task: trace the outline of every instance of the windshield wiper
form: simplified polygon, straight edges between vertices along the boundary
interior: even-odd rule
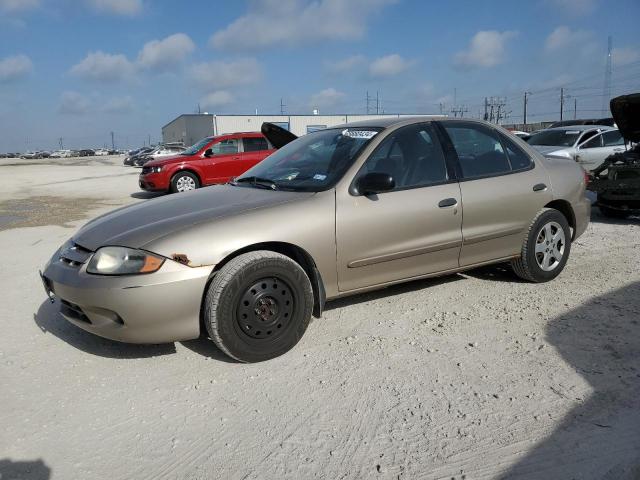
[[[250,183],[252,185],[256,187],[265,188],[276,190],[280,187],[273,181],[269,179],[255,176],[249,176],[233,180],[232,184],[246,183]]]

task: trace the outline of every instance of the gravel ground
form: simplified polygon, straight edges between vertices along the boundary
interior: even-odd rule
[[[554,282],[538,285],[519,282],[507,268],[492,267],[436,279],[414,282],[329,303],[323,319],[313,321],[299,345],[285,356],[260,364],[247,365],[230,362],[206,339],[164,345],[136,346],[99,339],[65,322],[45,297],[37,273],[55,249],[85,221],[98,213],[151,196],[137,191],[137,170],[121,166],[119,157],[93,161],[0,162],[3,187],[0,197],[0,249],[3,253],[0,352],[0,478],[52,479],[167,479],[378,478],[479,479],[483,478],[580,479],[639,479],[640,470],[640,218],[611,222],[594,213],[589,231],[574,244],[566,270]]]

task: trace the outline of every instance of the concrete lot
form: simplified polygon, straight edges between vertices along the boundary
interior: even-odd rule
[[[206,338],[174,344],[143,346],[120,344],[95,337],[65,322],[46,299],[37,272],[59,245],[90,217],[117,207],[153,197],[137,190],[137,169],[121,166],[121,157],[48,161],[0,160],[0,248],[2,252],[0,329],[0,478],[111,479],[399,478],[470,479],[487,478],[640,479],[640,220],[610,221],[595,213],[588,232],[574,244],[565,273],[551,283],[534,285],[518,281],[507,268],[493,267],[438,279],[415,282],[330,303],[323,318],[312,323],[299,345],[285,356],[262,364],[246,365],[230,362]]]

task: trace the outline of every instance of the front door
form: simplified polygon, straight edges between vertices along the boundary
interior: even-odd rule
[[[448,170],[442,150],[432,125],[427,123],[398,128],[384,139],[367,160],[353,181],[367,173],[376,172],[392,175],[396,187],[391,191],[374,195],[358,195],[351,191],[336,191],[336,234],[339,290],[343,292],[457,268],[461,242],[462,205],[459,187],[452,172]]]
[[[535,216],[552,198],[549,179],[545,169],[535,161],[511,139],[494,129],[476,122],[448,120],[441,123],[452,143],[458,158],[460,185],[464,214],[462,228],[463,243],[460,255],[460,267],[514,256],[520,253],[525,232]]]
[[[211,155],[202,159],[204,166],[205,184],[225,183],[233,177],[238,168],[238,165],[241,161],[241,155],[239,149],[239,140],[235,138],[224,138],[219,141],[214,143],[210,147],[211,151]]]
[[[577,150],[576,159],[583,168],[588,171],[592,170],[599,166],[608,156],[625,150],[624,145],[624,140],[619,130],[610,130],[597,135],[580,145]]]

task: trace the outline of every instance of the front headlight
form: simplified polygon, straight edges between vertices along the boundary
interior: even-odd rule
[[[151,168],[151,172],[154,173],[158,173],[162,171],[162,166],[154,166],[152,167]]]
[[[87,267],[87,273],[105,275],[119,275],[151,273],[156,271],[163,265],[165,258],[140,250],[123,247],[109,246],[98,249],[91,259]]]

